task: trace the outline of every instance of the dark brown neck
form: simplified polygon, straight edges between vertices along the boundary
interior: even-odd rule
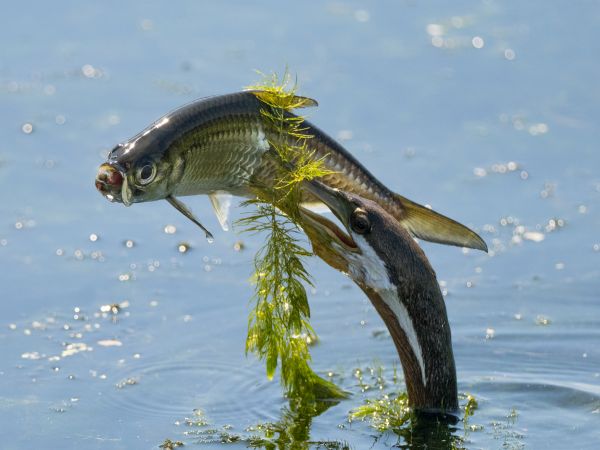
[[[444,301],[434,276],[435,284],[411,288],[401,287],[395,292],[379,292],[369,287],[361,285],[385,323],[392,337],[400,358],[405,378],[410,406],[416,410],[436,412],[452,412],[458,409],[456,371],[451,342],[451,335]],[[413,328],[407,327],[407,319],[398,317],[399,306],[393,306],[393,301],[402,303]],[[415,334],[417,347],[415,349]]]

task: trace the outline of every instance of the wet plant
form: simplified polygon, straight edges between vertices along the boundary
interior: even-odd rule
[[[159,444],[159,448],[167,450],[172,450],[176,448],[184,446],[183,442],[179,441],[173,441],[169,439],[165,439],[165,440],[160,446]]]
[[[348,415],[348,422],[365,422],[379,433],[375,440],[393,437],[399,441],[393,445],[403,448],[434,448],[463,449],[468,441],[470,433],[483,430],[483,426],[470,423],[470,419],[478,408],[478,402],[474,395],[469,393],[459,394],[460,409],[457,415],[447,414],[424,413],[415,411],[410,408],[407,394],[403,389],[397,374],[397,368],[394,367],[391,376],[382,366],[374,365],[373,367],[357,368],[353,370],[353,375],[361,392],[368,395],[370,391],[383,391],[380,395],[365,399],[363,404],[350,411]],[[461,434],[459,425],[460,421],[464,427]]]
[[[325,398],[341,398],[346,395],[332,383],[318,376],[312,369],[309,363],[311,359],[309,345],[316,340],[316,334],[310,324],[310,310],[305,286],[313,286],[310,277],[304,266],[304,259],[313,254],[299,244],[300,230],[298,226],[300,199],[299,183],[331,173],[325,169],[321,160],[313,158],[306,145],[311,136],[306,133],[302,125],[305,117],[289,114],[294,109],[317,105],[313,100],[296,95],[296,85],[291,85],[287,72],[281,79],[275,75],[264,77],[261,83],[249,87],[262,102],[261,115],[266,129],[273,130],[277,139],[269,140],[271,157],[276,171],[274,187],[261,189],[257,193],[257,198],[243,204],[255,206],[255,212],[242,219],[240,223],[246,231],[266,233],[265,245],[257,252],[254,260],[255,270],[253,280],[255,285],[254,304],[249,316],[246,352],[252,352],[265,361],[267,376],[272,379],[279,365],[282,385],[290,398],[318,399]]]

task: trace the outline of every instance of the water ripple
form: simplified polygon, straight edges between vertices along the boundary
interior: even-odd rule
[[[278,412],[281,395],[277,383],[269,383],[257,366],[250,363],[235,364],[235,362],[216,360],[210,358],[201,360],[174,361],[170,360],[146,360],[142,363],[113,374],[119,380],[113,389],[102,394],[102,401],[119,416],[131,411],[138,418],[157,416],[168,417],[174,420],[187,416],[195,409],[202,409],[214,420],[224,420],[230,423],[259,418],[265,420],[273,418]]]

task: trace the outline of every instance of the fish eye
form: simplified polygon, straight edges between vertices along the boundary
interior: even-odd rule
[[[154,178],[156,174],[156,168],[155,164],[151,163],[147,163],[137,168],[136,173],[136,179],[141,185],[145,185],[151,182]]]
[[[350,225],[352,230],[357,233],[361,235],[367,234],[371,229],[371,224],[365,211],[359,208],[355,210],[352,214],[350,218]]]

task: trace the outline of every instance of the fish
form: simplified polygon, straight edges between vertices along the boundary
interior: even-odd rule
[[[120,143],[111,150],[106,161],[99,166],[94,185],[108,200],[129,206],[135,203],[162,200],[166,200],[187,217],[202,228],[209,238],[210,233],[178,198],[193,195],[208,195],[220,224],[224,230],[229,229],[228,218],[232,197],[256,198],[258,189],[275,184],[278,163],[273,147],[285,138],[268,123],[261,112],[267,108],[265,91],[251,90],[199,99],[170,112],[127,141]],[[486,243],[477,233],[456,221],[390,190],[340,144],[309,121],[303,120],[302,130],[312,138],[306,140],[306,150],[314,159],[321,159],[324,169],[331,171],[319,180],[331,188],[350,192],[376,202],[398,220],[414,237],[432,242],[488,251]],[[295,103],[302,107],[317,106],[316,100],[298,96]],[[309,192],[304,192],[302,202],[308,204],[318,204]],[[298,117],[288,112],[289,117]]]

